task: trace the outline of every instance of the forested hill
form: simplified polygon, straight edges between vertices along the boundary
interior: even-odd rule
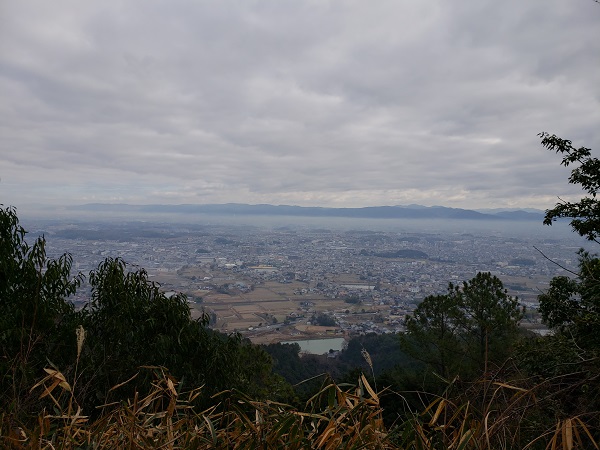
[[[158,205],[102,204],[96,203],[69,207],[73,210],[95,212],[165,213],[186,214],[243,215],[274,216],[325,217],[362,218],[373,219],[453,219],[495,221],[514,220],[535,221],[540,222],[543,218],[543,213],[519,210],[509,211],[480,212],[472,210],[438,206],[428,207],[418,205],[402,206],[382,206],[355,208],[334,208],[260,204],[260,205],[239,204],[235,203],[199,205],[188,204],[178,205]]]

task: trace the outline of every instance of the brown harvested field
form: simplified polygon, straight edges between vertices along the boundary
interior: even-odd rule
[[[256,287],[252,292],[248,293],[248,297],[258,301],[263,300],[276,300],[284,298],[294,294],[291,292],[276,292],[273,290],[262,286],[260,287]]]
[[[199,317],[202,311],[214,313],[218,321],[211,327],[229,333],[236,330],[242,332],[256,342],[277,342],[282,340],[303,339],[332,333],[331,327],[318,327],[305,325],[314,312],[341,310],[357,311],[356,306],[348,304],[340,299],[333,299],[311,292],[307,283],[296,281],[281,283],[277,281],[264,281],[256,284],[240,275],[226,271],[210,271],[200,267],[187,267],[178,273],[172,272],[157,273],[154,279],[167,286],[189,286],[188,296],[204,299],[201,303],[190,303],[193,317]],[[344,284],[362,284],[357,276],[350,274],[336,275],[336,282]],[[304,317],[297,327],[283,325],[289,313],[295,313]],[[243,283],[254,288],[245,293],[237,287],[237,283]],[[228,285],[229,293],[218,292],[216,287]],[[199,289],[204,285],[212,285],[214,289]],[[204,281],[205,276],[212,279]]]
[[[266,303],[261,303],[264,308],[270,311],[281,311],[286,310],[284,311],[290,312],[294,311],[297,307],[297,303],[291,300],[281,301],[277,300]]]
[[[353,306],[339,299],[332,299],[311,295],[293,295],[294,287],[290,284],[271,283],[256,287],[253,291],[242,294],[230,295],[211,292],[204,296],[204,302],[193,306],[199,309],[204,308],[213,312],[217,315],[217,322],[213,327],[225,332],[239,331],[251,338],[253,342],[267,343],[293,339],[302,339],[334,333],[334,327],[322,327],[300,324],[295,327],[282,325],[286,318],[291,313],[304,314],[307,322],[313,313],[329,310],[354,310]]]

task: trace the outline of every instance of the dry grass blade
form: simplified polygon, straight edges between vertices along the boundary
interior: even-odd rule
[[[138,372],[125,381],[116,385],[111,387],[109,390],[109,392],[111,392],[127,384],[136,378],[139,374],[139,372]]]
[[[371,397],[375,402],[379,403],[379,398],[375,391],[373,390],[367,380],[364,376],[365,375],[361,375],[361,378],[362,384]]]
[[[460,437],[460,440],[457,447],[456,446],[457,450],[463,450],[468,447],[467,446],[471,440],[473,438],[474,434],[473,430],[470,429]]]
[[[554,449],[571,450],[577,448],[592,448],[599,449],[598,443],[594,438],[589,428],[580,417],[572,417],[557,422],[554,432],[546,448]]]
[[[429,422],[429,426],[434,426],[437,422],[438,418],[445,408],[447,402],[445,399],[441,399],[438,404],[435,414],[434,414]]]
[[[564,419],[562,427],[563,447],[568,450],[572,450],[573,446],[573,435],[572,424],[571,419]]]
[[[529,392],[527,389],[516,386],[501,382],[494,382],[493,384],[497,386],[509,389],[516,390],[522,392]]]
[[[600,448],[599,443],[596,442],[587,426],[579,417],[576,417],[572,419],[578,423],[578,428],[581,428],[589,439],[589,441],[594,447],[596,449],[600,450]]]
[[[63,374],[56,370],[48,368],[44,368],[44,371],[49,374],[40,381],[33,386],[30,390],[30,393],[38,387],[44,385],[45,389],[43,393],[39,396],[42,398],[48,395],[58,386],[71,393],[71,388],[69,384]],[[52,383],[49,388],[45,386],[45,382],[52,380]]]

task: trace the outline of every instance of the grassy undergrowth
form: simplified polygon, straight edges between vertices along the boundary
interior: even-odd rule
[[[402,394],[375,390],[362,374],[355,386],[340,385],[328,380],[302,408],[271,401],[257,401],[235,390],[223,391],[213,397],[214,403],[209,409],[197,410],[195,400],[201,395],[202,387],[186,390],[164,367],[146,366],[139,370],[152,372],[153,380],[148,394],[98,406],[91,417],[77,403],[77,378],[70,383],[57,369],[45,368],[46,376],[32,387],[32,391],[39,393],[40,405],[45,404],[37,416],[27,419],[6,413],[0,414],[0,447],[12,449],[204,449],[216,448],[239,449],[462,449],[599,449],[594,437],[598,416],[574,417],[555,421],[551,426],[536,424],[535,417],[544,400],[536,397],[536,388],[526,388],[498,381],[484,380],[471,384],[471,388],[458,395],[451,395],[451,388],[442,396],[423,396],[430,400],[420,411],[409,412],[390,427],[384,425],[380,400],[382,396],[391,396],[399,402],[404,402]],[[114,387],[115,391],[134,380],[136,376]]]

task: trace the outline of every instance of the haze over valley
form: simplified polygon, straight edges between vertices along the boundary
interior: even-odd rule
[[[238,332],[258,343],[341,337],[345,340],[364,333],[395,333],[403,331],[403,320],[425,296],[445,293],[449,282],[456,284],[473,277],[477,272],[490,272],[502,279],[510,294],[518,296],[528,312],[522,326],[538,330],[542,329],[537,312],[537,296],[547,289],[550,278],[577,269],[577,250],[588,243],[572,233],[564,222],[548,227],[528,216],[519,221],[504,218],[470,219],[397,219],[236,214],[174,213],[138,212],[136,218],[109,215],[110,206],[81,208],[87,213],[52,220],[27,218],[27,224],[33,235],[44,233],[50,254],[57,257],[65,251],[73,254],[75,271],[87,273],[106,257],[120,257],[133,266],[143,267],[165,292],[182,292],[187,296],[194,315],[210,313],[212,327],[226,333]],[[89,300],[82,289],[76,301],[80,306]]]

